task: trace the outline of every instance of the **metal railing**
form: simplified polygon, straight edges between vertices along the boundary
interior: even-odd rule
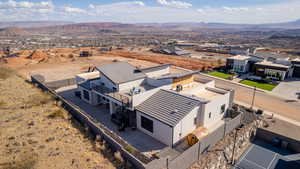
[[[110,97],[120,102],[124,105],[128,107],[129,107],[133,104],[130,103],[132,103],[132,99],[128,96],[126,96],[118,92],[114,92],[113,90],[108,88],[104,86],[98,85],[93,85],[92,87],[93,91],[94,89],[95,91]]]

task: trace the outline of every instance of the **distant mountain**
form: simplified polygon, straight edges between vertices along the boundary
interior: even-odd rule
[[[27,35],[30,34],[26,31],[20,28],[14,27],[8,27],[6,28],[0,28],[0,36],[18,36]]]
[[[296,29],[300,28],[300,20],[296,20],[296,21],[280,23],[262,24],[239,24],[219,23],[215,23],[195,22],[191,22],[171,23],[142,23],[136,24],[140,26],[145,26],[162,27],[175,28],[179,29],[180,27],[199,28],[220,28],[224,29],[228,28],[241,29],[260,29],[264,28],[275,29],[273,28],[280,29]]]
[[[149,28],[145,26],[140,26],[133,24],[127,24],[115,22],[96,22],[94,23],[84,23],[68,24],[64,25],[50,26],[35,28],[26,29],[26,30],[31,32],[48,33],[87,33],[85,32],[92,33],[119,33],[116,31],[121,30],[141,30]]]
[[[27,28],[32,27],[42,27],[49,26],[60,25],[71,24],[75,22],[59,21],[18,21],[16,22],[0,22],[0,28],[11,27]]]

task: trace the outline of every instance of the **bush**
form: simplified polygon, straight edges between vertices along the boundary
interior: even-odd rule
[[[55,110],[48,114],[48,117],[51,118],[64,118],[65,116],[64,115],[64,111],[60,109],[56,109],[58,110]]]
[[[36,161],[37,163],[36,155],[32,155],[26,154],[24,156],[23,154],[19,161],[9,163],[3,167],[6,169],[34,169],[35,167]]]
[[[4,108],[6,105],[6,103],[4,101],[0,101],[0,108]]]
[[[25,101],[25,102],[26,107],[39,106],[37,105],[45,104],[52,100],[52,97],[50,95],[44,94],[36,94],[31,96],[30,96],[28,100]]]
[[[13,71],[12,70],[5,67],[0,67],[0,79],[4,80],[8,78],[13,75]]]
[[[126,150],[131,153],[133,153],[137,151],[134,147],[128,145],[128,146],[125,147],[125,151]]]

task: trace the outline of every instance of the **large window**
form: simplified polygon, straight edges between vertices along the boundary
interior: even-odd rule
[[[153,121],[149,119],[142,116],[141,117],[141,127],[152,133],[153,133]]]
[[[86,100],[90,100],[89,92],[85,90],[83,90],[83,95]]]

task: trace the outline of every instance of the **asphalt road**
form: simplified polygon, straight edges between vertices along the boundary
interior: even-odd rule
[[[288,100],[272,95],[267,92],[256,91],[255,96],[254,102],[254,106],[267,111],[273,112],[279,115],[295,120],[300,122],[300,101],[296,101]],[[215,80],[216,86],[222,88],[227,88],[236,90],[235,95],[235,101],[237,101],[245,103],[251,105],[254,91],[253,89],[236,84],[229,81],[221,80],[213,77],[209,77],[204,75],[198,74],[200,75],[196,75],[202,79],[206,79]]]

